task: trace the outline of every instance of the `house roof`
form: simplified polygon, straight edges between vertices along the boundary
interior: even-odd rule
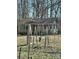
[[[41,18],[43,19],[38,18],[34,18],[34,19],[29,18],[27,19],[22,19],[17,21],[18,24],[45,24],[50,23],[51,25],[54,21],[55,20],[57,19],[58,22],[61,22],[60,18]]]

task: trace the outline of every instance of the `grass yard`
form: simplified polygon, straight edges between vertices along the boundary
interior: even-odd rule
[[[49,35],[49,36],[43,36],[41,37],[41,41],[39,42],[39,38],[40,38],[40,36],[38,36],[36,37],[36,36],[31,36],[31,40],[30,40],[30,52],[29,55],[30,57],[32,57],[32,59],[61,59],[61,36],[60,35]],[[28,57],[28,45],[24,46],[17,47],[17,58],[19,59],[18,56],[19,56],[19,49],[21,47],[21,55],[20,55],[20,59],[28,59],[27,57]],[[24,45],[27,44],[27,36],[19,36],[17,37],[17,44],[19,46],[19,45]],[[45,38],[46,38],[46,43],[45,43]],[[33,48],[33,47],[36,47],[36,48]],[[45,48],[44,46],[46,46]],[[37,39],[36,38],[37,38]],[[46,44],[46,45],[45,45]],[[54,53],[55,52],[55,53]]]

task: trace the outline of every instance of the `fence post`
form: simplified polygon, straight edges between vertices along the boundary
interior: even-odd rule
[[[31,59],[29,58],[30,52],[30,43],[32,31],[31,26],[31,24],[29,24],[28,27],[28,33],[27,37],[28,43],[28,59]]]
[[[19,55],[18,59],[20,59],[21,55],[21,46],[19,50]]]
[[[47,37],[45,35],[45,39],[44,48],[46,48],[46,43]]]

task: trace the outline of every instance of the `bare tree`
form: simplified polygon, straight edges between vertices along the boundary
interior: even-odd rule
[[[25,19],[29,17],[28,8],[28,0],[23,0],[22,12],[22,18]]]
[[[20,1],[17,6],[18,6],[18,15],[17,13],[18,17],[18,18],[22,18],[25,19],[30,17],[30,12],[32,14],[32,18],[48,18],[50,14],[50,18],[55,17],[60,17],[60,12],[61,14],[60,10],[61,12],[61,0],[17,0]],[[30,10],[31,8],[32,12],[28,10]],[[30,4],[31,6],[29,9]],[[30,1],[31,3],[32,4],[29,3]]]

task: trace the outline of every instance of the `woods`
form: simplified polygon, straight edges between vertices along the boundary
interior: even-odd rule
[[[60,12],[61,14],[61,0],[18,0],[17,7],[17,15],[18,17],[16,18],[20,19],[33,18],[50,18],[57,17],[61,17]]]

